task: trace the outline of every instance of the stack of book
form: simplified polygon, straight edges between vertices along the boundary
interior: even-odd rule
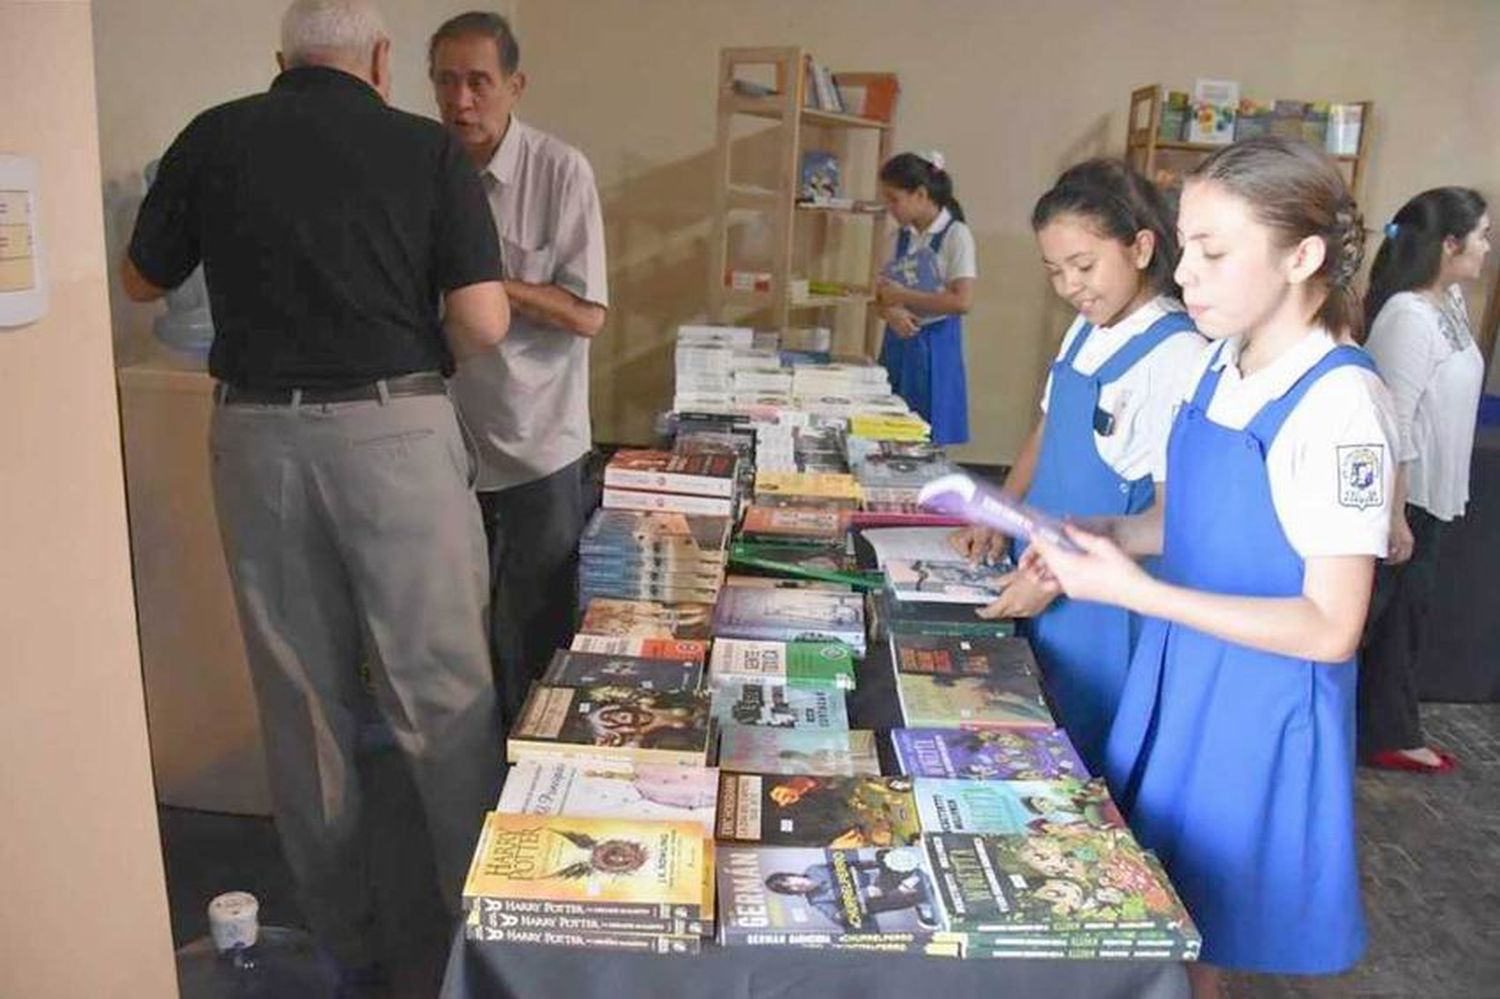
[[[766,774],[801,774],[825,776],[879,776],[880,768],[874,732],[867,730],[850,730],[782,729],[747,725],[727,724],[721,726],[718,762],[725,769]]]
[[[1040,673],[1028,643],[1024,639],[904,635],[892,634],[889,639],[897,677],[897,692],[906,728],[968,728],[992,726],[1025,726],[1053,729],[1056,725],[1040,689]]]
[[[924,847],[824,848],[722,846],[719,850],[717,869],[724,916],[719,925],[718,941],[727,946],[796,946],[820,949],[912,953],[955,957],[962,953],[958,941],[940,941],[947,927]]]
[[[1075,779],[1016,781],[916,777],[913,791],[924,833],[974,833],[992,835],[1069,834],[1086,829],[1126,829],[1126,824],[1101,779],[1083,781]]]
[[[786,775],[736,773],[721,769],[717,809],[716,834],[718,841],[751,845],[858,849],[910,846],[920,842],[921,828],[911,780],[906,777]]]
[[[842,642],[850,647],[857,658],[863,658],[866,649],[863,598],[860,594],[819,590],[725,586],[713,611],[713,632],[716,637],[779,641]]]
[[[738,535],[739,539],[749,543],[798,543],[818,545],[843,545],[847,543],[849,517],[845,512],[821,508],[782,506],[773,507],[751,506],[746,509]]]
[[[718,687],[741,683],[759,682],[783,684],[795,687],[832,687],[851,691],[855,685],[855,666],[851,647],[840,642],[769,641],[720,638],[714,642],[709,675],[711,686]]]
[[[860,590],[878,589],[884,583],[881,574],[858,569],[853,555],[848,551],[846,542],[814,544],[796,542],[782,543],[751,541],[734,541],[731,546],[728,562],[732,568],[772,574],[784,578],[818,580],[845,585]]]
[[[493,812],[486,817],[463,891],[466,933],[471,939],[669,954],[697,953],[705,930],[707,884],[712,882],[713,854],[697,822],[599,818]]]
[[[800,365],[793,370],[791,394],[800,399],[813,399],[821,397],[841,397],[855,399],[890,396],[891,390],[888,372],[880,365],[844,362],[819,365]]]
[[[1121,828],[1085,828],[1062,835],[990,835],[966,833],[938,833],[925,836],[925,844],[949,932],[962,941],[964,957],[1185,960],[1197,959],[1202,940],[1159,862]]]
[[[713,742],[711,694],[706,690],[658,690],[613,683],[588,686],[553,686],[539,683],[532,686],[517,720],[507,736],[507,761],[514,762],[525,756],[581,756],[640,764],[707,766]]]
[[[931,426],[917,414],[898,415],[881,413],[875,414],[857,413],[851,417],[849,431],[851,435],[875,440],[905,442],[920,442],[930,440]]]
[[[757,506],[809,506],[830,509],[858,509],[861,495],[857,479],[846,473],[808,472],[773,472],[757,471],[754,489],[754,501]]]
[[[703,686],[704,665],[701,659],[691,656],[672,658],[591,652],[575,650],[557,650],[540,679],[543,685],[587,687],[618,685],[647,690],[670,692],[697,691]]]
[[[728,518],[601,508],[594,513],[580,540],[579,575],[581,602],[585,604],[597,597],[684,602],[713,603],[723,582],[731,523]]]
[[[875,511],[917,512],[919,491],[929,482],[956,471],[956,467],[939,452],[925,444],[907,445],[931,449],[930,453],[906,455],[888,453],[894,442],[876,442],[876,449],[865,452],[854,472],[862,488],[865,509]],[[851,438],[858,441],[866,438]]]
[[[898,768],[902,774],[920,778],[965,779],[980,781],[1025,781],[1088,778],[1088,772],[1064,730],[1060,728],[995,725],[976,729],[934,729],[902,728],[891,731],[891,740]]]
[[[702,640],[705,645],[710,636],[714,606],[707,604],[668,604],[654,601],[596,598],[588,602],[577,631],[579,636],[597,636],[620,639],[651,639]],[[584,647],[583,651],[596,651]]]
[[[664,512],[716,517],[733,517],[737,515],[736,489],[738,460],[734,455],[720,451],[703,451],[688,454],[649,450],[620,450],[613,455],[605,469],[603,503],[606,509]]]
[[[742,327],[679,327],[675,354],[675,393],[674,408],[678,410],[722,409],[729,407],[733,389],[734,351],[753,349],[753,330]]]

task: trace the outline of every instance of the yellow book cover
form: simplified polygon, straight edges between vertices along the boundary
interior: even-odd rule
[[[755,494],[760,495],[791,495],[843,499],[860,499],[860,489],[858,481],[851,475],[838,473],[781,472],[762,472],[757,474],[755,482]]]
[[[479,897],[612,906],[673,906],[699,912],[705,901],[706,843],[701,825],[695,822],[655,821],[488,813],[464,888],[465,902]]]

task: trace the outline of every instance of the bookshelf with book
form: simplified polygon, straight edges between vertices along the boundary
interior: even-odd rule
[[[892,153],[892,134],[899,83],[894,73],[830,71],[800,47],[722,48],[718,75],[714,213],[708,274],[710,314],[716,322],[760,316],[755,325],[784,329],[796,323],[831,327],[839,337],[836,354],[874,354],[879,331],[870,296],[883,261],[885,221],[874,180],[875,171]],[[746,118],[776,123],[753,135],[769,161],[757,163],[756,183],[743,181],[739,155]],[[751,255],[738,252],[737,237],[747,226],[756,229],[759,251]]]
[[[1165,189],[1179,185],[1183,175],[1223,145],[1257,134],[1293,134],[1325,150],[1341,170],[1357,198],[1368,166],[1369,139],[1373,120],[1373,101],[1332,102],[1277,99],[1273,101],[1240,97],[1238,84],[1231,81],[1199,80],[1194,94],[1167,90],[1157,83],[1137,88],[1130,94],[1125,158],[1143,174]]]

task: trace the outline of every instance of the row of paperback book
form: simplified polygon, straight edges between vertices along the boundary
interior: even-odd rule
[[[733,501],[729,514],[701,513],[685,504],[647,509],[607,501],[586,530],[579,555],[584,607],[572,647],[558,651],[531,691],[507,742],[508,777],[476,850],[465,890],[471,939],[689,955],[709,946],[771,946],[983,957],[1193,959],[1200,942],[1160,863],[1134,840],[1103,783],[1089,775],[1049,710],[1038,662],[1009,621],[985,620],[974,611],[999,595],[1009,563],[970,563],[949,541],[963,505],[934,516],[920,501],[939,483],[966,483],[925,434],[875,412],[820,416],[780,402],[747,411],[683,411],[672,415],[673,438],[657,451],[621,453],[606,473],[606,490]],[[704,385],[768,348],[744,330],[700,328],[679,340],[678,368]],[[824,393],[827,379],[872,377],[795,366],[789,387]],[[868,721],[898,714],[903,727],[877,732]]]

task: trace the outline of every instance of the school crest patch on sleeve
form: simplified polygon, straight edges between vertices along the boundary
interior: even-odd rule
[[[1343,506],[1361,510],[1384,505],[1383,482],[1384,444],[1370,444],[1336,446],[1339,483],[1339,503]]]

